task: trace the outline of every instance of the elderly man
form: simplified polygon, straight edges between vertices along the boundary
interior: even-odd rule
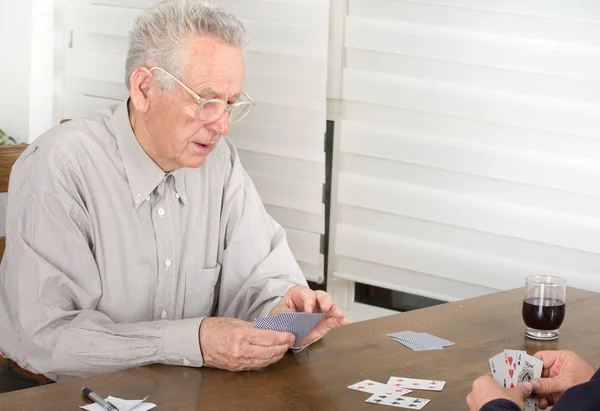
[[[125,77],[131,97],[116,108],[56,127],[37,139],[17,161],[11,176],[7,215],[7,246],[0,272],[0,353],[25,369],[56,381],[152,363],[243,370],[263,367],[281,359],[294,342],[293,334],[255,328],[252,319],[281,312],[324,312],[325,317],[300,344],[305,345],[349,322],[325,292],[310,290],[290,251],[282,227],[269,217],[229,138],[229,126],[244,119],[253,105],[250,97],[243,91],[245,30],[240,22],[214,5],[196,0],[163,0],[142,13],[130,35]]]

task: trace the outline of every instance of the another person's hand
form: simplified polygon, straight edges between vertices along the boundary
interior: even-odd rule
[[[289,289],[278,305],[273,308],[269,315],[272,316],[282,312],[304,312],[325,313],[324,317],[315,327],[298,345],[301,346],[312,342],[320,338],[332,329],[345,326],[349,324],[349,320],[345,318],[340,308],[335,305],[331,297],[325,291],[314,291],[307,287],[301,286],[295,286]]]
[[[484,405],[493,400],[498,399],[507,399],[517,404],[522,410],[524,407],[524,400],[530,396],[532,392],[532,385],[527,382],[518,384],[515,388],[505,388],[501,386],[492,378],[491,374],[487,374],[473,381],[471,393],[467,397],[467,403],[469,407],[469,411],[479,411]]]
[[[569,388],[587,382],[591,379],[595,372],[594,368],[574,352],[566,351],[541,351],[535,354],[535,357],[543,361],[543,365],[542,378],[531,380],[534,390],[534,394],[540,398],[539,404],[541,409],[545,409],[549,406],[554,405],[562,393]]]
[[[203,320],[200,327],[199,334],[200,347],[205,365],[211,367],[234,371],[241,371],[262,368],[280,360],[295,341],[295,336],[291,333],[255,328],[254,324],[239,319],[210,317]]]

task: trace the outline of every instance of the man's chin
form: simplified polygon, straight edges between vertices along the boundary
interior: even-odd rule
[[[206,162],[207,156],[208,155],[205,155],[201,156],[194,156],[190,158],[182,165],[186,168],[198,168],[202,166]]]

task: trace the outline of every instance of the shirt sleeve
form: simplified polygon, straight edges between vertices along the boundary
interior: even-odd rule
[[[254,185],[237,158],[235,158],[225,197],[225,203],[222,230],[225,242],[221,263],[222,268],[217,316],[234,317],[249,321],[267,315],[291,287],[298,285],[307,286],[306,281],[290,250],[284,229],[269,216]]]
[[[491,401],[487,403],[482,407],[480,411],[522,411],[518,405],[513,402],[509,400],[503,399],[497,399]]]
[[[554,411],[595,411],[600,410],[600,370],[595,373],[595,374],[590,381],[570,388],[563,393],[552,409]]]
[[[58,181],[52,189],[36,187],[35,182],[13,192],[8,204],[7,248],[4,257],[4,276],[1,280],[0,294],[15,336],[7,355],[24,368],[56,380],[58,376],[77,377],[107,372],[153,363],[203,366],[198,337],[201,318],[172,321],[152,321],[128,324],[116,324],[106,315],[96,310],[102,291],[99,271],[92,250],[93,227],[84,208]]]

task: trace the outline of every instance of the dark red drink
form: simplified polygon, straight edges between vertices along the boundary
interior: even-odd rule
[[[526,326],[538,330],[558,330],[564,320],[565,314],[565,304],[563,301],[555,299],[544,299],[533,298],[524,300],[522,310],[522,315]]]

